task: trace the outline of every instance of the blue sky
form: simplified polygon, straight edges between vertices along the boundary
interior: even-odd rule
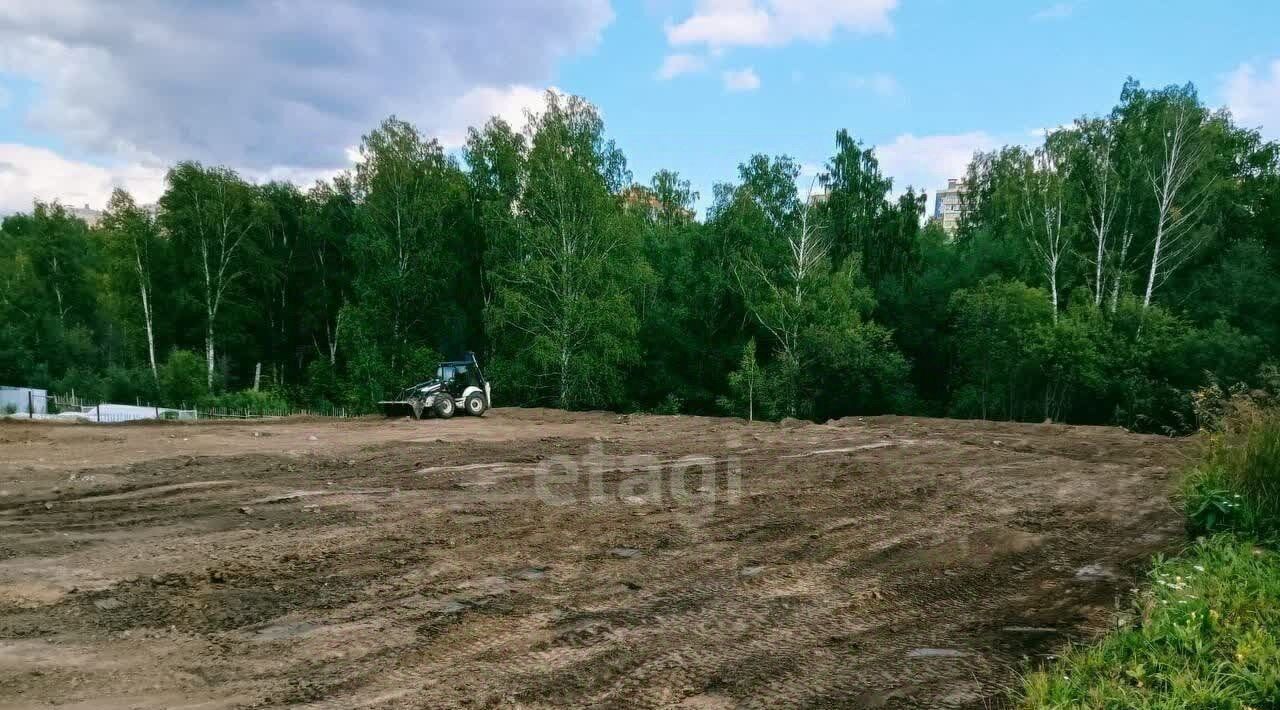
[[[972,150],[1035,140],[1034,131],[1110,109],[1130,74],[1150,86],[1194,81],[1208,104],[1231,107],[1241,122],[1280,138],[1280,3],[1248,0],[1219,5],[1177,1],[963,2],[956,0],[552,0],[534,4],[476,0],[464,7],[411,9],[389,2],[195,3],[181,11],[162,0],[133,0],[130,15],[109,2],[69,0],[0,10],[0,211],[20,209],[34,197],[97,204],[119,183],[152,200],[162,187],[163,166],[183,157],[228,164],[255,180],[283,178],[306,182],[344,168],[360,134],[390,112],[413,121],[456,148],[466,128],[494,111],[514,119],[548,87],[583,95],[600,107],[609,133],[625,151],[638,181],[660,168],[677,169],[707,197],[714,182],[734,179],[736,165],[754,152],[787,153],[814,170],[830,155],[835,130],[843,127],[879,150],[898,187],[913,183],[930,191],[961,168]]]

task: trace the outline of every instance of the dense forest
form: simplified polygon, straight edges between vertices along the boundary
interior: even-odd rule
[[[637,183],[594,107],[581,98],[552,93],[523,128],[495,119],[472,131],[458,156],[394,116],[364,136],[354,169],[306,189],[286,183],[251,184],[229,169],[186,162],[173,166],[158,206],[145,208],[119,190],[92,229],[56,204],[38,204],[0,224],[0,381],[122,403],[276,402],[361,409],[432,372],[437,359],[475,350],[493,379],[495,403],[808,419],[883,413],[1117,424],[1153,432],[1194,428],[1195,397],[1211,389],[1277,387],[1280,380],[1280,146],[1203,104],[1192,86],[1149,90],[1130,80],[1109,116],[1088,116],[1052,132],[1034,149],[1014,146],[975,156],[968,170],[963,216],[952,234],[925,218],[927,195],[912,188],[896,192],[871,149],[841,130],[822,172],[808,185],[792,157],[757,154],[740,163],[735,181],[715,185],[703,220],[694,213],[699,197],[674,170]]]

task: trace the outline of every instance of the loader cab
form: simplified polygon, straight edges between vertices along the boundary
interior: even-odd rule
[[[464,361],[440,363],[436,373],[436,379],[442,383],[445,389],[456,398],[461,398],[468,387],[474,387],[483,390],[485,383],[478,366]]]
[[[468,352],[465,359],[439,363],[435,378],[455,404],[469,414],[478,416],[483,414],[490,406],[491,398],[490,386],[481,369],[477,359],[473,353]]]

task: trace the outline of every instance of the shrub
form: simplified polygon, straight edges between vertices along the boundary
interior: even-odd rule
[[[148,368],[133,368],[109,367],[106,372],[104,378],[104,385],[107,401],[119,403],[132,403],[137,400],[141,400],[145,402],[156,402],[158,398],[157,384],[156,379]]]
[[[51,385],[50,390],[62,394],[69,395],[73,393],[81,400],[88,402],[98,402],[104,400],[106,393],[106,388],[102,376],[88,368],[72,367],[60,378],[54,381]]]
[[[674,393],[669,393],[654,410],[656,414],[673,415],[679,414],[682,411],[683,401],[679,396]]]
[[[241,390],[208,397],[201,401],[201,405],[204,409],[234,413],[243,412],[254,414],[279,415],[288,413],[290,409],[288,402],[277,393],[270,391]]]
[[[171,405],[194,404],[204,398],[208,392],[205,360],[195,353],[184,350],[174,350],[161,369],[160,376],[161,390],[166,402]]]

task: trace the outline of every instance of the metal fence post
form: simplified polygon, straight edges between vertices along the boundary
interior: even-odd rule
[[[28,390],[28,408],[29,420],[34,418],[34,401],[33,392],[30,390]]]

